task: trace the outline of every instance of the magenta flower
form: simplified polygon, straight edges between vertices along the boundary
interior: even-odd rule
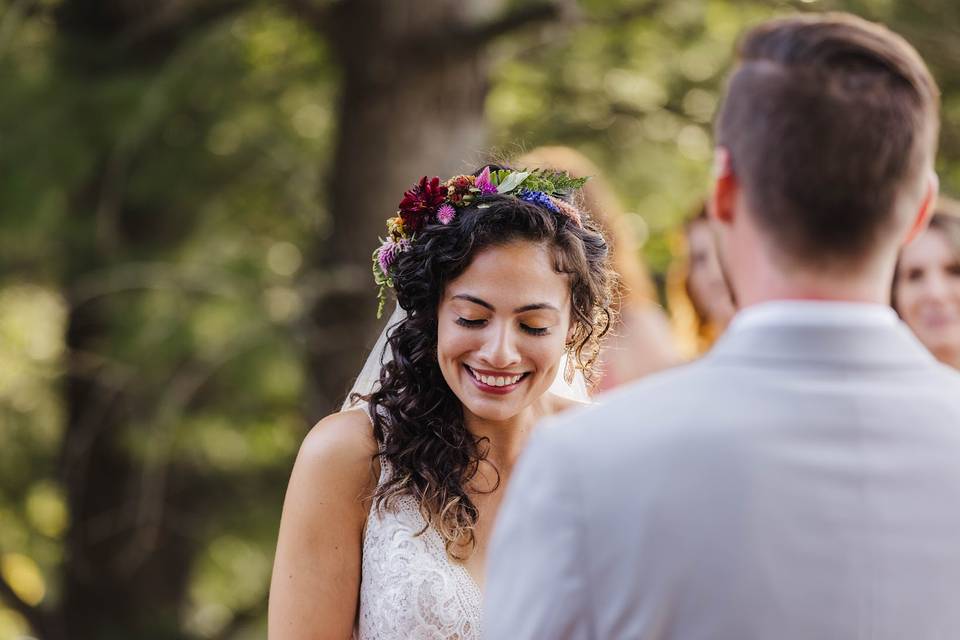
[[[453,221],[456,214],[455,208],[450,203],[445,203],[437,210],[437,219],[441,224],[446,225]]]
[[[480,191],[481,195],[497,194],[497,187],[491,182],[491,175],[489,167],[485,167],[476,180],[475,185]]]

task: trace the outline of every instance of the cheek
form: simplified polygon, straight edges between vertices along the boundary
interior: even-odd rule
[[[542,339],[528,347],[527,354],[528,358],[536,364],[537,368],[543,371],[548,370],[557,365],[564,354],[566,339],[566,332],[558,332]]]
[[[702,265],[698,265],[696,268],[691,270],[689,277],[691,288],[699,294],[705,291],[708,278],[708,269]]]
[[[913,316],[916,312],[916,306],[918,297],[917,293],[919,288],[916,284],[906,282],[898,285],[896,294],[898,312],[907,320]]]
[[[468,332],[461,330],[457,327],[451,327],[438,329],[437,352],[438,359],[442,365],[447,360],[461,356],[464,353],[474,348],[473,341],[473,337]]]

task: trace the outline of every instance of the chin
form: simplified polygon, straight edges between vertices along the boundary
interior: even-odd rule
[[[953,342],[935,342],[930,346],[930,350],[937,359],[956,368],[960,368],[960,344]]]
[[[460,389],[457,394],[464,408],[472,414],[480,419],[497,422],[506,421],[520,414],[530,403],[530,398],[527,394],[517,395],[512,394],[502,397],[492,396],[488,397],[484,394],[474,389]]]
[[[504,422],[516,416],[521,411],[513,407],[504,406],[500,407],[492,407],[485,403],[470,402],[472,403],[464,403],[465,409],[478,418],[486,421],[495,422]]]

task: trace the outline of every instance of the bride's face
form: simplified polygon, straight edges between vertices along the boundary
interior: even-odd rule
[[[485,420],[502,421],[514,417],[545,394],[557,375],[571,321],[569,279],[554,270],[552,257],[546,247],[526,241],[518,241],[506,245],[487,248],[478,253],[464,273],[447,284],[438,311],[438,362],[447,384],[460,400],[468,413]]]

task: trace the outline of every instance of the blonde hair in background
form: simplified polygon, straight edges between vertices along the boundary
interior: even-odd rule
[[[943,232],[954,255],[960,260],[960,201],[947,196],[940,196],[929,226]]]
[[[617,288],[613,307],[618,310],[620,305],[656,303],[657,297],[649,274],[638,259],[639,248],[624,211],[612,188],[592,161],[580,152],[566,146],[543,146],[534,149],[517,158],[516,163],[519,167],[533,166],[568,171],[571,175],[590,178],[581,191],[580,208],[588,213],[595,222],[601,227],[611,251],[612,265],[618,276]]]
[[[708,350],[719,336],[720,329],[708,320],[697,306],[689,291],[690,261],[690,254],[687,236],[689,229],[696,224],[709,224],[704,203],[700,203],[683,225],[672,234],[670,239],[671,253],[674,258],[668,270],[666,281],[666,297],[675,339],[682,356],[686,359],[696,358]]]

